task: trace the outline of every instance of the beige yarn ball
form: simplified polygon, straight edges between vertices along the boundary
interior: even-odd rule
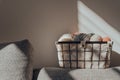
[[[94,35],[90,38],[90,41],[102,41],[102,37],[99,35],[96,34]],[[99,50],[100,48],[100,44],[96,43],[98,44],[93,44],[93,49]]]
[[[70,34],[63,34],[59,39],[58,41],[72,41],[72,35]]]
[[[96,34],[94,35],[90,38],[90,41],[102,41],[102,37],[99,35]]]

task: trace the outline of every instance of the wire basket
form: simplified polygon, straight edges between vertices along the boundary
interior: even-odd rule
[[[88,68],[91,69],[98,68],[96,69],[104,68],[108,68],[110,64],[110,56],[112,52],[112,46],[113,42],[111,41],[107,42],[93,41],[89,41],[85,42],[83,41],[79,42],[73,41],[63,41],[61,42],[56,42],[56,45],[58,54],[59,66],[63,68],[80,68],[84,69]]]

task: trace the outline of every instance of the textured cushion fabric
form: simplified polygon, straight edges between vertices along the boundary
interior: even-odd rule
[[[38,78],[37,80],[120,80],[120,67],[116,67],[107,69],[74,69],[74,70],[59,68],[52,68],[48,67],[50,68],[42,68],[39,73]]]
[[[0,50],[1,48],[0,53],[0,80],[32,80],[32,65],[31,60],[30,45],[28,41],[29,40],[24,40],[22,41],[12,42],[8,43],[4,43],[0,44]]]

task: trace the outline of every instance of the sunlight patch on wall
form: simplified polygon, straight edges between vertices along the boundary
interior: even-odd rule
[[[108,36],[112,39],[113,43],[114,41],[113,50],[119,53],[120,55],[120,47],[119,49],[120,43],[120,32],[118,32],[115,28],[110,25],[103,19],[93,11],[85,5],[85,4],[78,0],[77,4],[78,2],[78,22],[79,30],[80,32],[91,33],[95,33],[102,36],[103,37]]]

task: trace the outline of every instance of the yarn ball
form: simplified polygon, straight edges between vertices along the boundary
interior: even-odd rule
[[[90,39],[90,41],[102,41],[102,37],[100,35],[94,34]],[[98,49],[100,48],[100,45],[98,44],[93,44],[93,49],[97,50]]]
[[[105,37],[101,40],[104,41],[111,41],[110,37]]]
[[[59,39],[58,41],[72,41],[72,35],[70,34],[63,34]]]
[[[90,39],[90,41],[102,41],[102,37],[100,35],[94,34]]]
[[[77,35],[81,33],[80,32],[77,32],[73,33],[73,35]]]

